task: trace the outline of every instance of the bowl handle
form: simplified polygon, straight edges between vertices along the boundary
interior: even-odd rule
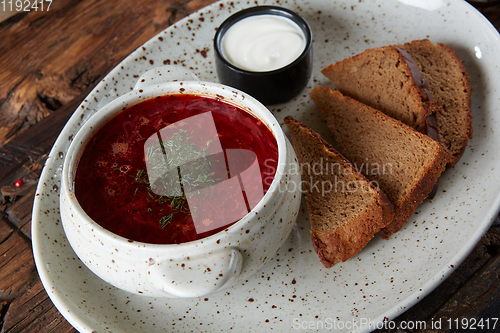
[[[148,271],[148,280],[153,288],[174,297],[180,297],[184,298],[205,296],[233,283],[234,279],[238,277],[241,271],[243,260],[241,253],[237,249],[231,248],[227,248],[221,251],[211,252],[207,254],[196,257],[186,257],[182,259],[169,259],[157,262],[151,259]]]
[[[179,66],[171,65],[166,65],[151,69],[147,71],[139,78],[134,87],[134,91],[140,89],[153,85],[167,82],[184,81],[200,81],[194,73]]]

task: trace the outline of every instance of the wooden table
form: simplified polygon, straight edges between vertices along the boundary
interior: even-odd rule
[[[38,178],[51,147],[70,115],[102,77],[132,51],[156,34],[183,17],[215,1],[212,0],[114,1],[81,0],[55,0],[48,11],[36,11],[18,14],[0,24],[0,326],[1,332],[19,332],[74,331],[50,301],[37,274],[31,248],[31,215],[33,199]],[[396,320],[427,320],[439,318],[483,318],[500,317],[500,223],[490,229],[463,264],[433,292]],[[496,28],[500,28],[500,6],[478,7]],[[25,183],[20,188],[13,186],[19,178]]]

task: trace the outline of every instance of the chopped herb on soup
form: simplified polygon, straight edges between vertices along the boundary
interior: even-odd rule
[[[163,96],[142,102],[124,110],[101,128],[88,142],[78,164],[75,176],[75,189],[77,198],[81,206],[92,219],[105,228],[125,238],[148,243],[163,244],[176,244],[196,240],[219,232],[241,219],[256,205],[268,190],[277,168],[278,152],[276,140],[268,127],[251,113],[217,99],[183,94]]]

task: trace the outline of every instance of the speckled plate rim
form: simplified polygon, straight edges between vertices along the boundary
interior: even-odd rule
[[[58,292],[57,283],[48,268],[41,248],[43,240],[39,226],[44,221],[41,213],[43,210],[41,197],[52,189],[47,188],[45,181],[52,178],[57,177],[58,161],[57,155],[68,147],[67,140],[70,127],[79,125],[85,118],[76,111],[57,140],[50,154],[40,179],[34,204],[32,224],[33,251],[38,271],[43,284],[47,291],[49,296],[59,310],[73,326],[82,331],[87,331],[89,326],[85,316],[79,316],[67,301],[64,295]],[[441,283],[467,256],[481,237],[487,230],[498,213],[500,204],[500,196],[497,190],[493,198],[489,198],[488,203],[487,214],[481,214],[482,218],[479,223],[475,223],[476,231],[468,236],[466,243],[462,244],[461,250],[455,253],[446,264],[431,278],[421,285],[420,291],[406,293],[406,297],[402,298],[399,302],[376,317],[373,321],[380,321],[385,318],[392,319],[416,303]],[[472,7],[459,1],[449,1],[447,6],[461,6],[474,15],[472,20],[467,21],[468,24],[478,23],[496,38],[494,47],[498,50],[498,33],[485,18]],[[119,70],[120,64],[110,72],[103,82],[108,78],[113,77]],[[124,62],[142,53],[140,48],[127,58]],[[179,25],[197,15],[195,13],[177,23]],[[490,89],[500,87],[500,82],[496,79]],[[96,94],[102,86],[101,82],[89,96]],[[460,172],[450,172],[449,178],[460,174]],[[205,8],[216,8],[220,3],[216,3]],[[175,29],[175,25],[166,29],[166,32]],[[495,157],[499,158],[497,150]],[[359,331],[368,331],[366,328]],[[49,170],[56,173],[50,174]]]

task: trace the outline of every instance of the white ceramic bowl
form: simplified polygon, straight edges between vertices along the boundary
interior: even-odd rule
[[[68,240],[78,257],[99,277],[118,288],[131,292],[158,297],[193,297],[206,295],[246,280],[271,259],[287,238],[297,217],[301,199],[297,161],[294,151],[273,115],[261,104],[251,97],[233,88],[209,82],[185,81],[158,83],[166,78],[160,71],[149,71],[140,78],[134,90],[109,103],[101,109],[80,129],[70,145],[63,167],[60,207],[63,226]],[[77,164],[87,142],[104,124],[128,106],[162,95],[183,93],[204,96],[223,96],[225,100],[250,111],[268,126],[276,138],[278,147],[278,164],[275,176],[267,192],[257,205],[243,218],[223,231],[202,239],[176,245],[160,245],[131,241],[106,230],[90,218],[79,204],[74,192],[74,177]]]

